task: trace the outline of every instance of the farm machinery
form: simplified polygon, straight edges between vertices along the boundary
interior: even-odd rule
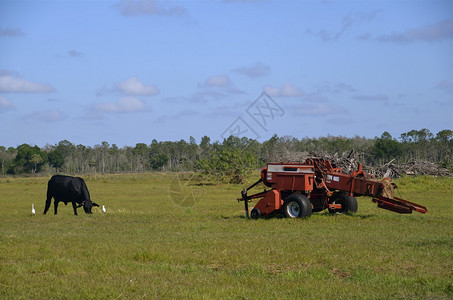
[[[358,207],[356,196],[371,196],[373,202],[380,208],[404,214],[409,214],[415,211],[422,213],[427,213],[427,207],[393,196],[396,185],[387,178],[379,180],[368,174],[362,168],[362,164],[358,164],[358,169],[350,174],[343,173],[341,169],[333,166],[329,160],[317,158],[309,158],[303,163],[268,163],[266,167],[261,170],[261,178],[249,187],[243,190],[238,201],[244,201],[246,216],[249,217],[248,203],[255,199],[260,199],[249,214],[253,219],[278,213],[283,213],[285,217],[292,218],[310,217],[313,212],[318,212],[327,209],[331,213],[353,213],[357,211]],[[248,196],[248,191],[262,182],[269,189]]]

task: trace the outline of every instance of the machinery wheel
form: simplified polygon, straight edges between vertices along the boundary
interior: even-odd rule
[[[335,195],[334,195],[331,201],[329,202],[332,204],[341,204],[342,208],[338,210],[334,209],[329,209],[329,213],[333,214],[336,213],[353,213],[357,212],[358,208],[358,204],[356,198],[347,194],[348,193],[339,193]]]
[[[305,195],[299,194],[293,194],[288,196],[285,201],[283,205],[283,211],[284,215],[288,218],[299,218],[310,217],[312,213],[312,205],[309,199]]]
[[[251,211],[250,215],[252,219],[259,219],[261,217],[261,213],[259,209],[255,208],[254,207]]]

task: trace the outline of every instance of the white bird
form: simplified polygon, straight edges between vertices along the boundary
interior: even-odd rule
[[[106,209],[104,204],[102,207],[102,212],[105,213],[106,213]]]
[[[35,215],[36,213],[34,206],[34,204],[32,204],[32,215]]]

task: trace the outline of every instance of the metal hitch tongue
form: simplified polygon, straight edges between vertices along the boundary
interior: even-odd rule
[[[403,214],[410,214],[414,210],[421,213],[426,213],[428,212],[427,208],[421,205],[399,198],[395,197],[392,199],[384,197],[380,196],[382,197],[372,199],[373,202],[378,204],[378,207],[384,209],[392,211]]]

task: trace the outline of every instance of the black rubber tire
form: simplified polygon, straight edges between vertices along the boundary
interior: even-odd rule
[[[312,212],[312,205],[309,199],[305,195],[299,194],[292,194],[286,198],[282,208],[284,213],[285,217],[290,218],[307,218],[311,216]]]
[[[358,204],[356,198],[346,193],[336,193],[332,198],[330,202],[332,204],[341,204],[342,208],[339,210],[333,209],[329,209],[329,213],[333,214],[338,213],[344,214],[349,213],[353,213],[357,212],[358,208]]]
[[[250,217],[253,219],[259,219],[261,217],[261,213],[259,209],[255,208],[253,208],[250,213]]]

